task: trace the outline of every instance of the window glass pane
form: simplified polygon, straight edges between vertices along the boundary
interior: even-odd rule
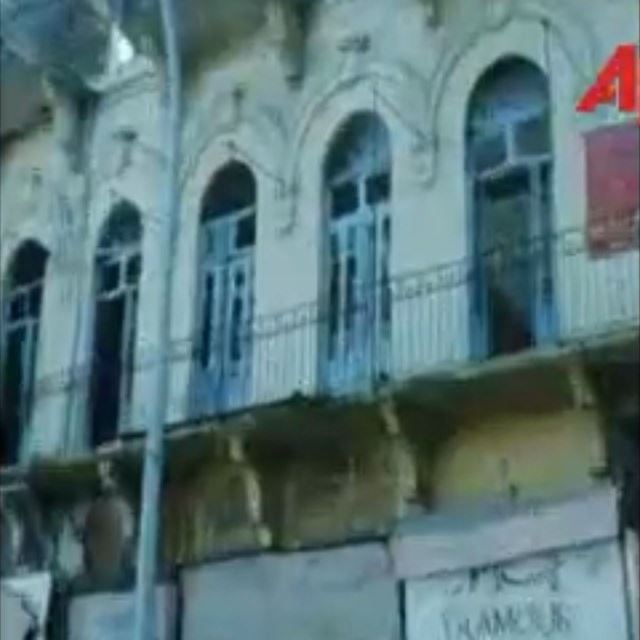
[[[349,226],[347,236],[347,244],[346,248],[347,252],[352,253],[356,251],[357,235],[357,228],[354,226]]]
[[[356,306],[356,257],[351,253],[347,258],[346,271],[345,313],[345,329],[348,333],[353,327],[355,318]]]
[[[251,246],[255,244],[255,215],[245,216],[239,220],[236,226],[236,231],[235,246],[239,249]]]
[[[550,149],[550,135],[548,118],[546,112],[517,124],[515,129],[516,153],[523,156],[532,155],[537,155],[549,153]]]
[[[212,228],[213,250],[212,255],[216,263],[225,263],[231,256],[234,239],[234,235],[235,221],[226,217],[221,219],[217,220],[212,223]]]
[[[38,318],[40,311],[41,304],[42,290],[40,286],[34,286],[31,290],[29,296],[29,311],[30,317],[34,318]]]
[[[368,113],[358,113],[347,120],[340,128],[327,155],[325,177],[329,184],[336,184],[354,176],[361,176],[374,173],[383,173],[390,164],[390,148],[387,129],[377,115]]]
[[[531,210],[530,178],[528,170],[515,170],[503,177],[486,182],[484,188],[482,207],[482,228],[483,232],[482,245],[485,250],[506,252],[511,256],[528,241]]]
[[[551,219],[552,197],[551,191],[552,187],[551,181],[552,177],[551,164],[545,163],[540,168],[540,188],[542,222],[542,232],[544,235],[551,233],[551,229],[550,225]]]
[[[238,362],[241,358],[241,344],[240,344],[242,325],[243,307],[243,301],[239,292],[233,299],[232,307],[230,351],[230,358],[232,362]]]
[[[531,177],[528,170],[514,170],[507,175],[486,184],[481,208],[483,231],[482,245],[485,250],[483,254],[483,280],[486,287],[487,318],[490,333],[489,338],[492,352],[496,354],[517,351],[531,344],[532,293],[532,265],[530,251],[531,197]]]
[[[20,246],[12,261],[8,279],[12,287],[33,284],[43,279],[45,271],[48,254],[42,247],[35,242],[31,241],[27,241]]]
[[[551,171],[549,165],[543,165],[542,170],[541,181],[542,219],[543,247],[543,274],[542,293],[545,303],[550,307],[553,302],[554,292],[554,287],[552,266],[553,262],[551,236],[552,232],[551,225],[551,210],[552,206],[551,197]]]
[[[101,250],[113,250],[118,247],[136,244],[139,243],[142,233],[139,215],[136,209],[128,203],[123,202],[116,206],[110,217],[101,235],[99,246]]]
[[[216,173],[210,186],[205,195],[203,203],[203,219],[220,217],[252,206],[256,200],[256,186],[253,174],[246,165],[233,161]]]
[[[485,192],[490,200],[499,200],[512,197],[529,191],[529,172],[526,170],[514,170],[503,177],[486,182]]]
[[[388,252],[390,248],[391,226],[391,221],[388,217],[383,220],[382,229],[382,234],[383,248],[384,254]]]
[[[15,321],[25,317],[27,308],[26,301],[26,296],[21,293],[19,294],[15,294],[11,299],[9,305],[9,321]]]
[[[388,173],[384,173],[369,177],[366,181],[366,200],[367,204],[373,205],[384,201],[388,201],[390,197],[390,177]]]
[[[123,374],[125,386],[123,390],[124,394],[124,399],[128,406],[131,400],[133,388],[133,374],[135,362],[136,323],[137,305],[137,293],[135,290],[127,301],[127,308],[126,312],[129,317],[127,328],[127,335],[123,337],[126,341],[124,345],[123,362]]]
[[[351,181],[331,189],[331,215],[335,218],[356,211],[358,207],[358,194],[357,185]]]
[[[6,337],[6,341],[2,373],[4,378],[2,388],[2,411],[5,433],[7,440],[0,454],[2,455],[2,462],[15,463],[18,456],[25,409],[23,405],[24,387],[28,383],[24,369],[24,360],[23,356],[26,343],[26,332],[23,327],[9,332]]]
[[[128,284],[137,284],[139,277],[141,269],[141,257],[138,253],[128,259],[126,267],[126,280]]]
[[[123,371],[122,350],[124,337],[123,333],[125,316],[125,296],[120,295],[113,298],[99,301],[96,307],[91,383],[91,427],[92,445],[95,446],[114,439],[118,431],[118,423],[121,406],[121,383]]]
[[[475,139],[472,146],[473,160],[473,167],[476,172],[480,172],[500,166],[506,161],[507,156],[506,137],[502,132],[497,134],[489,136],[485,136]]]
[[[339,297],[339,286],[341,274],[340,271],[340,264],[338,260],[334,259],[331,265],[329,295],[329,353],[330,357],[334,357],[337,349],[338,326],[340,310]]]
[[[208,367],[210,359],[212,314],[212,309],[214,290],[214,277],[208,273],[205,279],[203,305],[201,323],[201,340],[200,363],[203,368]]]
[[[205,256],[213,253],[215,247],[214,240],[214,230],[212,225],[204,225],[204,234],[205,238],[204,245],[205,249],[204,250]]]
[[[391,319],[391,298],[389,271],[389,259],[391,228],[390,219],[386,218],[383,222],[382,231],[382,249],[381,272],[380,281],[381,279],[381,315],[382,321],[386,329],[390,325]]]
[[[99,276],[98,291],[101,293],[105,293],[113,291],[117,289],[119,284],[119,276],[120,264],[116,261],[111,263],[105,263],[100,266],[99,271]]]

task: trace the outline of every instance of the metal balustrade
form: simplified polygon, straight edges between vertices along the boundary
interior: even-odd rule
[[[318,300],[271,316],[258,317],[235,332],[239,345],[214,344],[210,358],[220,358],[221,349],[240,349],[249,365],[230,372],[218,371],[219,395],[193,385],[200,355],[196,338],[173,341],[170,351],[174,381],[179,367],[184,376],[179,412],[187,421],[287,400],[295,396],[341,395],[373,391],[378,383],[403,380],[502,355],[556,345],[565,345],[622,330],[637,330],[640,314],[640,267],[636,222],[633,245],[609,252],[593,253],[585,228],[568,229],[548,238],[538,238],[507,247],[497,247],[477,258],[466,258],[412,273],[398,275],[371,288],[367,295],[356,295],[353,299],[371,301],[346,310],[338,320],[348,326],[369,328],[363,349],[344,348],[344,378],[329,384],[326,375],[332,318],[326,305]],[[482,319],[473,306],[479,283],[489,270],[500,288],[500,278],[510,279],[521,268],[538,283],[530,290],[549,296],[551,313],[544,329],[517,346],[497,354],[478,346],[477,334],[482,332]],[[38,404],[57,394],[81,393],[87,388],[90,367],[80,367],[39,380],[35,394]],[[139,351],[136,356],[136,369],[141,372],[156,361],[152,352]],[[226,375],[235,375],[233,397],[224,397]],[[539,263],[546,258],[549,272],[540,274]],[[359,340],[347,331],[341,333],[341,340]],[[490,303],[484,307],[485,320],[491,312]],[[209,401],[201,402],[203,392]]]

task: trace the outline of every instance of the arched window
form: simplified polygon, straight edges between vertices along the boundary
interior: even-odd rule
[[[27,241],[20,246],[10,262],[5,287],[2,314],[2,407],[1,411],[2,449],[2,464],[15,464],[19,458],[21,439],[30,419],[33,402],[36,367],[36,360],[44,280],[49,253],[35,241]]]
[[[252,339],[251,335],[254,300],[254,252],[256,236],[256,183],[251,170],[241,162],[231,162],[216,173],[202,200],[200,231],[199,272],[199,301],[198,352],[195,395],[197,412],[205,414],[231,410],[246,404],[250,390]]]
[[[374,113],[357,113],[349,118],[338,131],[330,147],[324,166],[327,242],[326,261],[328,322],[326,332],[326,382],[331,392],[347,391],[370,381],[371,376],[383,373],[386,367],[391,317],[389,281],[391,166],[389,137],[384,123]]]
[[[94,322],[90,400],[91,443],[94,447],[114,439],[117,435],[120,426],[128,419],[132,393],[133,381],[139,277],[141,270],[141,246],[142,228],[138,211],[130,203],[121,203],[112,212],[100,235],[95,261],[95,318]]]
[[[550,241],[552,156],[547,77],[535,66],[519,57],[499,61],[485,73],[476,86],[470,101],[467,125],[467,166],[470,187],[474,260],[472,336],[476,355],[483,357],[514,352],[531,347],[549,338],[553,324],[553,293],[551,275],[551,250]]]

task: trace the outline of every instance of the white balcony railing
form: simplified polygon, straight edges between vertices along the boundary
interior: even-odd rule
[[[234,381],[225,379],[226,371],[219,371],[219,388],[205,390],[207,402],[197,396],[204,391],[185,382],[184,406],[178,412],[190,419],[231,412],[285,400],[294,396],[336,395],[373,389],[382,380],[398,381],[448,369],[498,355],[490,340],[476,339],[490,331],[491,295],[485,299],[484,318],[473,309],[480,281],[486,277],[488,263],[500,266],[491,272],[498,283],[524,265],[534,277],[542,256],[546,256],[550,285],[544,290],[549,298],[552,318],[544,331],[536,332],[536,318],[531,318],[528,341],[499,340],[505,345],[500,354],[583,341],[620,331],[637,329],[640,315],[640,263],[637,243],[618,251],[593,255],[584,229],[568,229],[551,238],[535,240],[517,248],[495,249],[478,260],[465,259],[415,273],[405,274],[371,288],[370,299],[385,299],[391,311],[384,327],[376,317],[376,304],[347,310],[354,317],[364,312],[366,322],[350,321],[348,326],[371,327],[364,349],[342,348],[344,377],[330,381],[325,377],[330,322],[336,322],[319,302],[312,302],[276,315],[258,318],[235,335],[240,342],[232,348],[249,358],[250,366],[236,369]],[[90,370],[79,369],[43,379],[36,385],[35,399],[39,405],[50,397],[86,389]],[[197,340],[192,338],[172,343],[171,357],[176,368],[193,371],[199,364]],[[154,363],[153,353],[137,353],[136,368],[143,369]],[[511,326],[498,324],[498,333],[511,331]],[[339,340],[359,340],[343,333]],[[229,349],[231,345],[219,343],[215,349]],[[530,304],[529,312],[535,315],[536,304]],[[233,394],[225,396],[225,388],[233,388]],[[211,397],[219,399],[212,406]],[[540,295],[532,286],[533,295]]]

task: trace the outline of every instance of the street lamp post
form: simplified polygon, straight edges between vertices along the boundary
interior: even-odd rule
[[[163,130],[166,136],[165,155],[165,171],[158,229],[159,264],[161,269],[160,286],[160,314],[156,338],[158,359],[153,370],[152,404],[146,433],[137,563],[134,640],[156,640],[156,606],[155,592],[160,522],[159,514],[164,452],[164,428],[166,417],[168,386],[168,364],[172,291],[173,264],[178,227],[179,197],[178,180],[180,161],[180,143],[182,120],[182,89],[180,50],[174,0],[158,0],[164,39],[164,51],[165,55],[163,103],[166,122]]]

